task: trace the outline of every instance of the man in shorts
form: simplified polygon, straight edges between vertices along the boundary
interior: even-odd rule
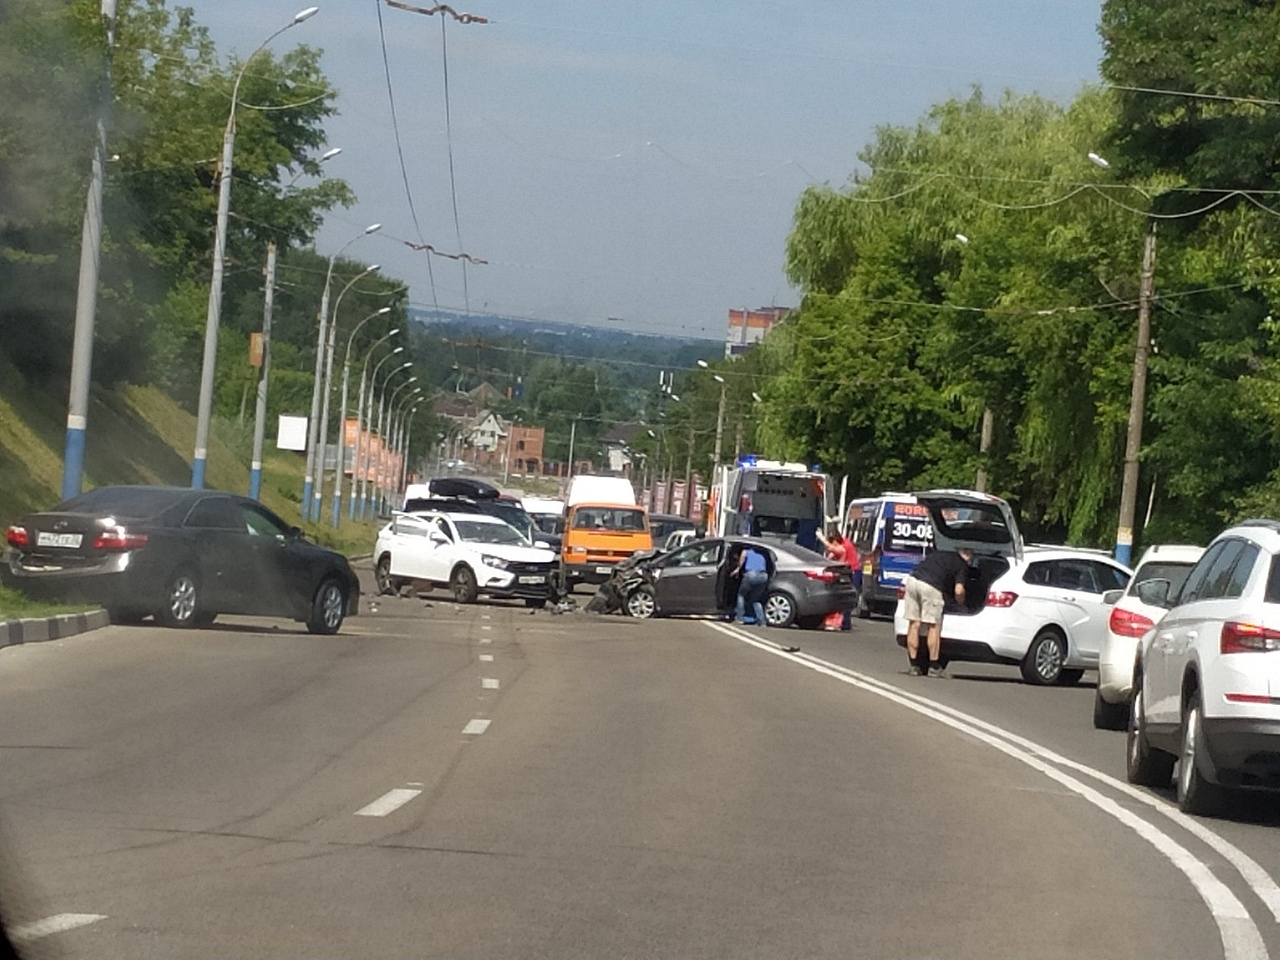
[[[964,604],[966,583],[973,552],[970,548],[961,548],[958,552],[936,551],[928,555],[905,581],[904,612],[909,624],[906,641],[909,661],[909,675],[919,676],[925,673],[917,663],[919,648],[919,633],[922,622],[928,625],[927,644],[929,659],[928,675],[932,677],[944,676],[940,660],[941,626],[946,594],[953,594],[959,603]]]

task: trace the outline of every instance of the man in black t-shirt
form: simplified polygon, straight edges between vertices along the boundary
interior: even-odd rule
[[[962,547],[958,552],[936,551],[928,555],[905,581],[904,612],[909,622],[907,637],[907,649],[909,660],[909,675],[918,676],[924,672],[916,663],[919,647],[919,634],[921,623],[928,624],[927,644],[929,657],[928,675],[935,677],[944,676],[940,661],[941,623],[946,594],[953,594],[958,602],[964,602],[969,565],[973,558],[973,550]]]

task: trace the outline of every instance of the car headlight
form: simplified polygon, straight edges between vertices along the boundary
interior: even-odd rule
[[[481,560],[484,565],[498,569],[505,570],[509,567],[509,562],[503,558],[489,555],[482,555]]]

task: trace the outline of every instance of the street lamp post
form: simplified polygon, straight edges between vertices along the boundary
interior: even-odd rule
[[[402,480],[407,459],[407,449],[405,445],[409,409],[420,398],[421,388],[416,387],[402,399],[393,419],[392,435],[394,439],[395,455],[385,483],[388,493],[396,493],[397,496],[390,497],[392,503],[398,500],[398,492],[403,489]]]
[[[212,410],[221,304],[235,137],[235,118],[239,87],[252,59],[280,34],[314,16],[320,8],[312,6],[297,13],[289,23],[274,32],[246,58],[234,82],[228,119],[224,131],[223,146],[219,178],[219,196],[213,256],[213,265],[206,321],[204,348],[197,413],[196,433],[192,469],[192,488],[203,488],[205,481],[208,441]]]
[[[404,447],[405,453],[403,462],[399,489],[404,490],[407,482],[408,466],[408,459],[410,455],[412,439],[413,419],[421,403],[420,399],[409,409],[406,422],[407,428]]]
[[[364,325],[376,317],[385,315],[391,311],[391,307],[385,306],[363,318],[352,331],[348,339],[344,353],[344,357],[341,396],[341,416],[338,429],[338,463],[335,475],[332,508],[332,525],[336,528],[339,524],[339,520],[342,485],[342,477],[346,460],[346,435],[345,426],[347,418],[350,365],[351,353],[355,336]],[[399,332],[397,328],[389,332],[388,337]],[[353,479],[355,474],[355,462],[353,458]],[[359,425],[357,422],[357,447]],[[335,310],[335,328],[337,314]]]
[[[318,521],[322,516],[323,489],[329,437],[329,416],[332,393],[333,368],[336,351],[336,339],[341,301],[345,295],[359,279],[377,270],[380,266],[375,264],[368,267],[349,280],[338,294],[329,318],[325,348],[325,365],[322,389],[322,408],[317,443],[315,481],[313,496],[312,518]],[[335,466],[335,485],[339,482],[340,464]]]
[[[379,370],[385,362],[403,351],[403,347],[398,347],[376,364],[369,380],[368,393],[366,404],[366,420],[370,422],[369,433],[369,449],[366,455],[365,469],[362,473],[360,488],[361,504],[359,510],[362,519],[367,517],[366,509],[368,504],[370,484],[376,484],[377,471],[385,445],[383,433],[374,431],[380,430],[380,423],[373,422],[374,410],[373,403],[374,393],[377,388],[377,376]],[[396,372],[412,366],[411,362],[407,361],[387,372],[387,381]],[[373,451],[373,438],[376,434],[379,443],[375,461]]]
[[[91,174],[83,221],[73,339],[71,371],[62,484],[62,500],[71,499],[81,492],[85,451],[101,248],[103,195],[107,145],[106,116],[110,101],[110,53],[115,41],[116,0],[102,0],[100,10],[106,29],[106,62],[104,96],[99,108],[91,164]]]
[[[348,519],[354,521],[356,515],[358,483],[363,490],[365,476],[368,470],[369,448],[363,436],[368,432],[367,415],[370,411],[366,402],[366,389],[368,380],[369,362],[378,347],[389,339],[398,330],[393,330],[370,346],[362,366],[362,373],[358,391],[355,466],[352,477],[349,498]],[[403,347],[397,347],[387,357],[393,356],[403,351]]]
[[[312,519],[312,492],[315,475],[322,381],[332,276],[336,261],[346,249],[358,240],[380,229],[381,223],[374,223],[348,242],[329,258],[318,318],[318,329],[316,355],[313,378],[313,389],[308,426],[307,456],[301,509],[303,520]],[[319,519],[317,511],[314,519]]]

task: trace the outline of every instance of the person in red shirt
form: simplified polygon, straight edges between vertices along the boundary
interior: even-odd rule
[[[826,558],[834,563],[851,565],[854,552],[852,545],[841,533],[838,527],[833,524],[829,528],[827,537],[818,532],[817,538],[823,547]],[[826,630],[851,630],[850,611],[836,611],[826,617],[823,625]]]

